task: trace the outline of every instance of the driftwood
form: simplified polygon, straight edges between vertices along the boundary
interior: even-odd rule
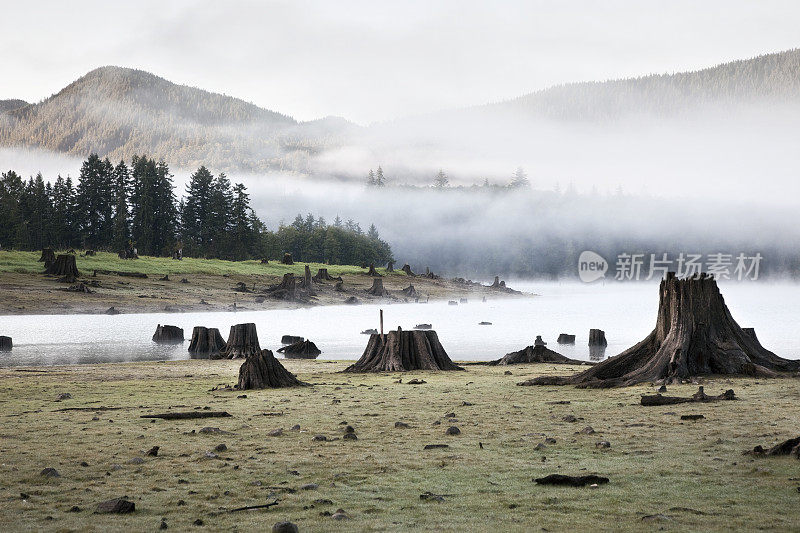
[[[141,418],[158,419],[173,420],[196,419],[226,417],[231,417],[232,415],[225,411],[210,411],[196,410],[198,411],[179,412],[175,412],[147,415],[141,415]]]
[[[329,273],[327,268],[319,268],[317,274],[312,279],[317,282],[322,281],[342,281],[341,276],[337,277],[332,277]]]
[[[42,253],[38,261],[39,262],[44,262],[45,264],[52,263],[56,262],[56,257],[52,248],[43,248]]]
[[[607,342],[604,331],[599,329],[590,329],[589,336],[589,346],[607,346]]]
[[[412,298],[417,298],[419,295],[412,283],[409,286],[405,288],[400,291],[405,297]]]
[[[562,333],[558,336],[557,343],[560,344],[575,344],[576,337],[577,336],[568,334]]]
[[[597,484],[597,485],[609,483],[609,478],[593,475],[574,476],[559,474],[551,474],[542,478],[534,479],[535,483],[542,485],[570,486],[574,487],[578,487]]]
[[[373,263],[372,262],[369,266],[369,271],[368,269],[367,275],[373,277],[381,277],[383,276],[376,271]]]
[[[254,510],[263,509],[278,505],[280,501],[276,500],[276,501],[265,504],[245,506],[229,510],[228,512],[237,512],[250,510]]]
[[[390,261],[387,263],[386,272],[394,272],[394,270],[393,265],[394,265],[393,261]]]
[[[304,341],[304,337],[299,336],[287,335],[283,335],[281,338],[281,343],[285,345],[293,344]]]
[[[59,254],[53,263],[46,263],[46,269],[45,273],[49,275],[60,276],[74,279],[80,276],[79,272],[76,265],[76,259],[74,255],[70,254]]]
[[[407,277],[408,276],[414,277],[415,275],[408,264],[404,264],[404,265],[401,270],[406,273]]]
[[[752,450],[744,453],[758,456],[779,456],[790,455],[800,460],[800,437],[795,437],[782,442],[770,448],[765,449],[760,445],[755,446]]]
[[[277,350],[278,352],[283,353],[286,358],[293,359],[315,359],[322,353],[313,342],[306,340],[302,340],[286,346],[285,346]]]
[[[194,326],[188,351],[192,355],[206,355],[211,358],[215,358],[220,355],[221,351],[225,348],[226,344],[220,332],[217,328],[209,328],[201,326]]]
[[[385,341],[381,334],[372,334],[361,358],[354,364],[347,368],[344,372],[378,372],[424,370],[464,370],[453,363],[442,346],[435,331],[404,331],[399,328],[395,331],[390,331],[385,337]]]
[[[259,343],[255,323],[246,323],[231,326],[229,336],[226,344],[224,348],[220,353],[220,358],[230,359],[257,356],[262,352]]]
[[[161,325],[159,324],[152,338],[153,341],[159,343],[182,343],[184,340],[184,329],[170,325]]]
[[[237,389],[242,390],[290,387],[306,385],[283,367],[270,350],[263,350],[258,354],[248,356],[240,368]]]
[[[534,346],[529,346],[519,351],[506,354],[503,358],[487,363],[490,365],[507,365],[533,363],[544,363],[567,364],[581,365],[586,363],[586,362],[569,358],[547,348],[543,345],[536,345]]]
[[[286,254],[285,252],[281,263],[287,265],[293,265],[294,263],[293,264],[292,254],[287,252]]]
[[[800,371],[800,361],[783,359],[766,349],[751,335],[743,331],[732,317],[713,277],[704,275],[679,280],[674,273],[669,273],[661,283],[658,316],[655,329],[641,342],[618,355],[610,358],[581,373],[572,376],[535,378],[534,384],[545,385],[572,384],[583,387],[603,387],[628,386],[644,382],[677,383],[703,375],[739,375],[773,377],[779,372]]]
[[[388,296],[388,291],[384,288],[383,284],[383,280],[379,278],[373,279],[373,284],[371,288],[366,290],[367,293],[374,296]]]
[[[0,336],[0,351],[11,351],[13,347],[13,345],[12,338],[7,336]]]
[[[661,394],[649,395],[643,395],[641,398],[641,406],[653,406],[670,405],[695,402],[702,402],[704,403],[723,400],[735,400],[736,398],[733,390],[730,389],[717,396],[707,396],[704,392],[703,386],[700,386],[698,392],[690,397],[684,397],[662,396]]]

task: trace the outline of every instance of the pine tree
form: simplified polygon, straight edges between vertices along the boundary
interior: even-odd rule
[[[186,187],[186,196],[181,212],[181,219],[182,239],[184,246],[184,251],[187,255],[196,256],[202,255],[203,251],[208,251],[215,235],[214,221],[215,211],[213,207],[214,177],[205,166],[201,166],[191,177]]]
[[[375,184],[375,177],[374,173],[372,169],[370,169],[366,181],[368,186],[374,186]]]
[[[116,251],[125,249],[130,239],[128,200],[130,192],[130,171],[124,161],[120,161],[114,169],[114,195],[115,203],[113,223],[113,238],[112,243]]]
[[[522,167],[518,167],[512,176],[510,184],[509,183],[510,188],[530,188],[530,183],[528,179],[527,174]]]
[[[382,187],[385,186],[385,182],[386,182],[383,171],[381,167],[382,166],[378,166],[375,176],[374,181],[374,185],[378,187]]]
[[[113,167],[108,159],[102,161],[96,154],[92,154],[82,163],[77,190],[77,201],[80,227],[83,244],[87,248],[96,248],[110,244],[113,231],[112,221],[115,202],[109,200],[113,195],[114,188],[113,177]]]
[[[438,188],[444,188],[449,187],[449,180],[447,176],[441,168],[434,179],[433,187]]]

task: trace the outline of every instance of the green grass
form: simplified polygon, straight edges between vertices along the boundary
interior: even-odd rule
[[[740,401],[644,408],[637,400],[650,386],[588,391],[569,387],[518,387],[514,383],[536,375],[570,372],[569,366],[529,365],[506,368],[469,366],[467,372],[351,375],[335,373],[345,364],[320,361],[284,361],[284,365],[313,386],[304,388],[239,392],[211,390],[218,383],[235,383],[240,361],[182,361],[178,362],[92,365],[49,369],[43,374],[0,369],[0,526],[5,530],[155,530],[164,516],[171,530],[209,530],[267,531],[278,520],[294,520],[302,531],[606,531],[719,531],[764,529],[796,532],[800,526],[799,492],[800,461],[790,457],[754,458],[741,453],[757,444],[769,445],[798,435],[800,380],[719,379],[704,383],[709,394],[733,387]],[[552,473],[606,475],[612,482],[596,489],[540,487],[532,479]],[[232,418],[150,422],[139,415],[169,410],[205,408],[230,411]],[[137,504],[136,514],[123,516],[91,515],[98,501],[125,495]],[[273,509],[230,514],[225,510],[277,500],[281,503]],[[343,508],[353,519],[341,523],[321,514]],[[358,441],[342,441],[343,420],[354,426]],[[418,497],[427,490],[444,496],[445,502],[425,502]],[[38,474],[44,467],[56,467],[62,477],[47,480]],[[670,386],[670,394],[691,395],[697,386]],[[208,435],[192,433],[205,426],[219,427],[228,434]],[[692,423],[679,420],[683,413],[703,413],[707,419]],[[204,453],[225,442],[229,450],[210,460]],[[113,411],[57,411],[62,408],[120,407]],[[395,381],[423,377],[428,383],[416,387]],[[427,443],[448,443],[448,449],[423,451]],[[541,451],[534,448],[547,436],[557,440]],[[445,436],[446,427],[459,426],[461,436]],[[160,445],[158,457],[145,457],[143,451]],[[53,401],[60,392],[71,392],[71,400]],[[283,427],[284,436],[270,438],[268,431]],[[298,490],[306,482],[319,484],[318,490]],[[316,433],[337,440],[313,443]],[[561,420],[569,414],[582,418],[577,424]],[[600,440],[611,441],[611,449],[595,448]],[[394,428],[396,420],[411,424],[409,429]],[[205,529],[191,526],[197,518],[204,520]],[[129,464],[132,457],[145,459],[141,465]],[[591,425],[597,434],[580,432]],[[443,418],[451,410],[457,419]],[[67,512],[75,504],[83,510]]]
[[[298,262],[293,265],[284,265],[274,260],[264,266],[258,261],[228,261],[216,259],[207,259],[185,258],[180,261],[162,257],[141,256],[135,260],[123,260],[113,253],[99,252],[94,256],[82,256],[80,251],[76,256],[77,267],[82,272],[90,273],[94,269],[103,270],[144,273],[150,275],[178,274],[239,275],[256,275],[281,276],[287,272],[302,276],[306,263],[315,275],[319,267],[326,268],[332,276],[365,273],[365,268],[349,265],[330,265]],[[43,273],[43,264],[37,262],[42,252],[0,251],[0,272],[27,273]],[[385,268],[376,268],[381,274],[386,274]],[[392,275],[406,275],[401,271],[395,271]]]

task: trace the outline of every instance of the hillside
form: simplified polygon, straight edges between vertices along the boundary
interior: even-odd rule
[[[91,152],[117,160],[128,160],[137,153],[167,160],[171,165],[190,168],[205,164],[221,170],[261,170],[274,169],[302,171],[309,153],[322,149],[336,133],[318,134],[318,124],[309,124],[312,135],[306,133],[306,126],[285,115],[261,108],[239,99],[173,83],[144,71],[115,67],[103,67],[92,71],[40,103],[21,107],[10,104],[0,107],[0,146],[34,146],[82,157]]]
[[[6,100],[0,100],[0,113],[11,111],[20,108],[24,106],[29,105],[27,101],[16,99],[8,99]]]

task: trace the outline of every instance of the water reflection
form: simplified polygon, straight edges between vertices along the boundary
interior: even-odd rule
[[[604,359],[607,348],[604,346],[589,346],[589,360],[593,362],[598,362]]]

